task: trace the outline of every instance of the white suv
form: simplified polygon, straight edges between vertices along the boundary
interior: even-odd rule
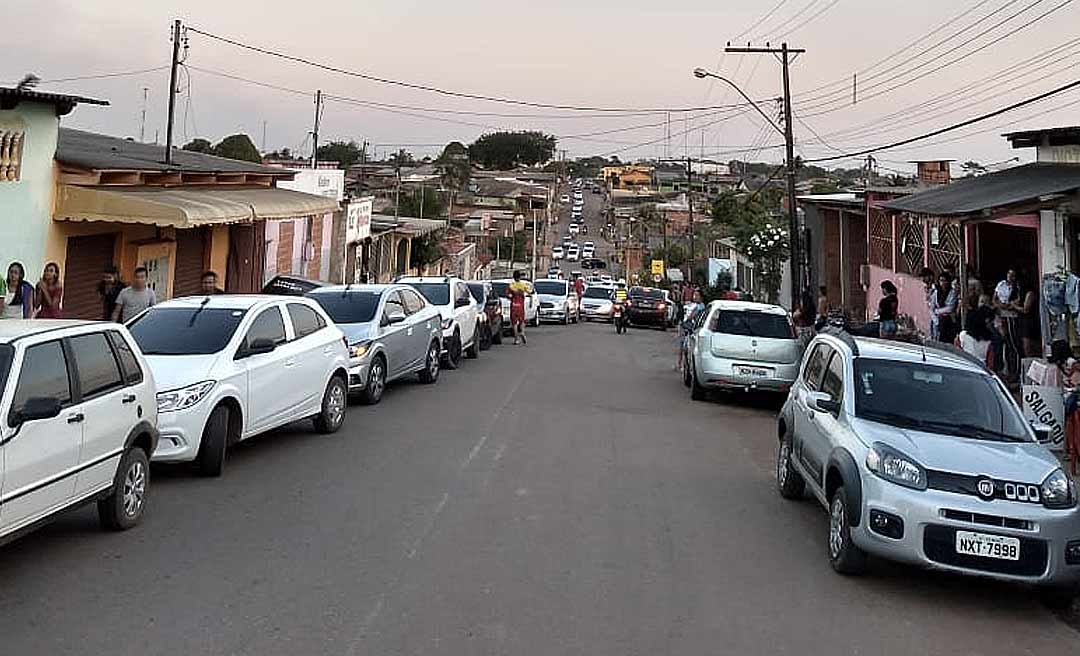
[[[481,322],[485,320],[483,310],[475,300],[464,281],[455,277],[402,277],[397,282],[412,286],[424,296],[428,302],[439,310],[441,316],[443,341],[443,360],[445,368],[453,370],[461,365],[462,354],[471,359],[478,358],[480,349]]]
[[[227,446],[299,419],[312,418],[318,432],[333,433],[342,426],[346,412],[349,357],[344,336],[315,301],[302,297],[221,295],[177,299],[154,306],[132,320],[128,326],[152,368],[161,391],[156,395],[161,440],[153,460],[167,462],[196,462],[204,475],[221,475]]]
[[[18,321],[0,321],[0,529],[0,543],[14,538],[65,509],[96,499],[99,518],[104,527],[118,530],[133,527],[143,515],[149,478],[149,460],[158,440],[154,379],[127,329],[117,324],[64,321]]]

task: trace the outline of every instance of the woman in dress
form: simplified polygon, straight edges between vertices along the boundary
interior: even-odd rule
[[[7,319],[31,319],[33,314],[34,289],[25,279],[25,269],[21,263],[15,261],[9,266],[3,288],[3,305],[0,311],[0,318]]]
[[[514,338],[514,345],[527,343],[524,330],[525,322],[525,304],[526,296],[529,292],[529,287],[527,283],[521,280],[521,272],[516,270],[513,274],[513,282],[508,286],[507,293],[510,299],[510,320]]]
[[[60,282],[60,267],[54,262],[49,262],[45,267],[42,276],[35,289],[37,310],[37,318],[44,319],[63,319],[62,306],[63,288]]]

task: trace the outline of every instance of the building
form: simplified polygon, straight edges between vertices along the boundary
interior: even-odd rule
[[[345,171],[335,168],[321,167],[315,169],[307,168],[293,169],[294,177],[290,180],[279,180],[276,187],[332,199],[339,208],[320,215],[275,221],[268,224],[265,238],[268,246],[267,277],[279,274],[292,274],[323,281],[343,282],[345,273],[344,268],[346,255],[345,212],[341,207],[345,189]]]
[[[610,166],[602,168],[602,177],[611,190],[620,190],[643,191],[651,188],[653,181],[653,173],[654,167],[647,165],[626,165],[622,166]]]
[[[819,286],[825,286],[830,303],[837,308],[845,308],[858,318],[866,317],[866,292],[864,288],[863,271],[867,261],[867,218],[865,197],[854,193],[797,195],[797,202],[803,218],[803,246],[808,267],[808,286],[815,299]]]

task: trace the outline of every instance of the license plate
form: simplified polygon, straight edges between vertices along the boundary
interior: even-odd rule
[[[969,555],[1002,560],[1019,561],[1020,539],[1005,536],[991,535],[965,531],[956,531],[955,547],[957,554]]]
[[[768,377],[770,373],[769,369],[759,367],[737,366],[736,371],[740,376],[758,378]]]

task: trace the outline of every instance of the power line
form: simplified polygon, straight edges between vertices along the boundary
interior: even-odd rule
[[[157,67],[118,72],[84,75],[71,77],[47,79],[40,80],[39,84],[57,83],[88,80],[127,77],[168,70],[170,66],[161,66]]]
[[[785,5],[789,0],[781,0],[765,14],[744,30],[731,38],[731,41],[735,41],[738,39],[751,32],[775,14],[775,12]]]
[[[767,35],[775,34],[796,20],[819,2],[821,0],[810,0],[803,8],[791,16],[772,27],[762,38],[767,41],[771,40]]]
[[[832,1],[804,20],[777,37],[777,39],[783,39],[789,36],[815,20],[834,6],[840,0],[830,0]]]
[[[1040,101],[1080,86],[1080,79],[1038,95],[985,114],[924,134],[884,145],[835,156],[803,160],[807,163],[829,161],[862,156],[883,150],[887,150],[926,139],[962,128]]]
[[[310,66],[331,72],[379,83],[452,97],[544,109],[614,113],[640,112],[645,113],[681,113],[707,111],[724,108],[715,106],[667,108],[618,108],[545,103],[448,90],[433,86],[385,78],[328,64],[266,48],[256,46],[189,26],[188,31],[234,46],[262,54]]]

